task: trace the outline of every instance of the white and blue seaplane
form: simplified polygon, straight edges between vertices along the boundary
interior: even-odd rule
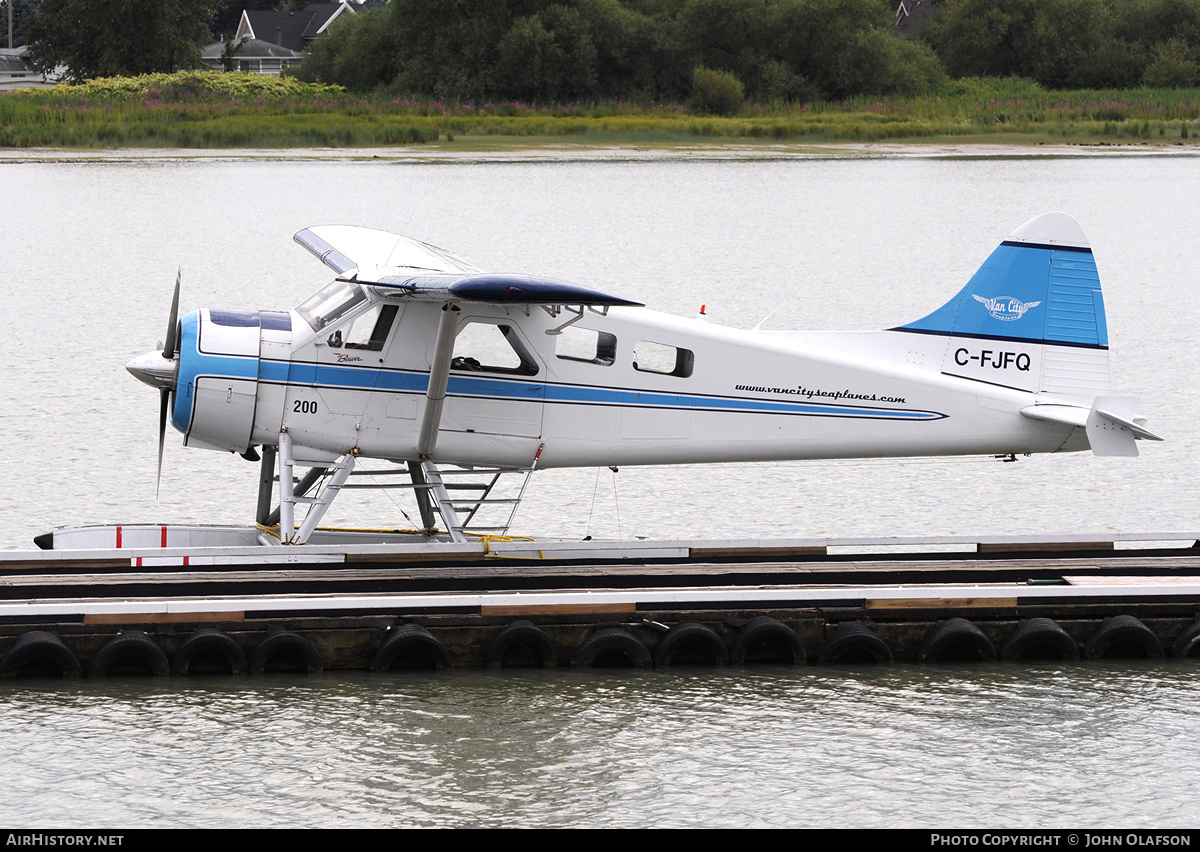
[[[666,316],[628,300],[558,280],[482,271],[453,254],[413,239],[366,228],[335,225],[303,229],[294,239],[334,271],[335,279],[291,311],[200,309],[178,317],[178,279],[163,347],[131,361],[129,372],[160,391],[159,474],[167,419],[182,433],[185,446],[239,454],[261,464],[257,537],[261,543],[303,544],[364,459],[390,460],[414,491],[425,534],[464,541],[491,485],[464,496],[451,474],[460,470],[524,473],[543,468],[980,454],[1004,456],[1089,450],[1099,456],[1135,456],[1139,439],[1161,440],[1137,413],[1138,398],[1111,394],[1107,329],[1097,266],[1080,225],[1063,213],[1048,213],[1024,224],[1004,240],[957,295],[925,317],[880,332],[740,331],[696,318]]]

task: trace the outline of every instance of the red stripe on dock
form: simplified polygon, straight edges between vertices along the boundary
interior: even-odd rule
[[[161,527],[161,547],[166,549],[167,545],[167,528],[165,525]]]
[[[122,547],[122,526],[117,524],[116,529],[116,534],[115,547],[119,549]]]

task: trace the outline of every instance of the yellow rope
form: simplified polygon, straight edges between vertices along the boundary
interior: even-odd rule
[[[500,559],[527,559],[527,556],[510,556],[498,553],[491,553],[490,548],[491,542],[503,543],[507,542],[522,541],[535,542],[534,538],[527,536],[517,536],[471,533],[465,533],[474,537],[483,544],[485,557]],[[544,559],[544,553],[538,550],[538,558]]]
[[[268,526],[261,524],[257,524],[257,530],[272,536],[280,540],[279,525],[272,526]]]

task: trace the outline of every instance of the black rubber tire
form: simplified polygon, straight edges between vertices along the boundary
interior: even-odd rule
[[[513,622],[503,629],[489,647],[486,662],[487,668],[503,668],[505,657],[512,651],[523,647],[541,659],[540,668],[556,667],[557,663],[556,650],[553,642],[545,632],[528,620],[519,620]]]
[[[63,678],[79,678],[82,673],[82,668],[78,660],[57,635],[48,631],[34,630],[22,634],[0,663],[0,678],[11,679],[20,676],[21,671],[35,661],[49,664],[59,670]]]
[[[127,631],[117,635],[104,646],[89,662],[87,671],[89,677],[105,677],[115,665],[124,660],[133,659],[145,666],[153,676],[165,676],[170,674],[170,664],[166,655],[150,636],[141,631]]]
[[[374,672],[388,672],[399,657],[409,663],[415,659],[426,661],[427,665],[420,666],[408,665],[407,668],[426,668],[440,671],[452,668],[452,659],[445,646],[423,627],[416,624],[407,624],[394,629],[373,657],[369,669]]]
[[[918,653],[918,661],[923,663],[944,661],[948,653],[950,660],[956,662],[992,662],[997,660],[997,653],[993,643],[978,627],[968,620],[960,617],[955,617],[937,623],[926,636]]]
[[[1075,640],[1052,619],[1039,617],[1022,621],[1003,643],[1000,654],[1003,661],[1014,662],[1021,661],[1033,649],[1047,649],[1052,652],[1049,656],[1039,655],[1038,659],[1055,658],[1066,660],[1079,660],[1079,649]]]
[[[1200,615],[1197,616],[1193,623],[1184,629],[1176,639],[1173,648],[1174,657],[1187,657],[1195,655],[1200,649]]]
[[[299,660],[310,675],[323,671],[323,662],[319,652],[310,640],[290,630],[279,630],[270,633],[257,645],[249,661],[249,672],[256,674],[263,674],[268,664],[275,658],[282,655],[289,655]]]
[[[190,635],[179,645],[172,659],[172,674],[186,677],[193,662],[202,655],[215,655],[224,659],[230,668],[230,673],[236,675],[244,674],[248,671],[249,665],[245,652],[234,639],[214,628],[201,628]]]
[[[772,660],[795,665],[804,665],[807,661],[807,652],[803,641],[790,627],[768,616],[759,616],[749,621],[741,628],[730,649],[730,663],[743,666],[756,648],[765,648],[782,653],[774,654]]]
[[[571,666],[576,667],[590,667],[607,658],[620,657],[625,659],[630,667],[639,668],[649,667],[653,661],[651,654],[642,641],[622,627],[606,627],[595,631],[576,648],[571,658]]]
[[[706,662],[714,666],[722,666],[728,663],[729,652],[720,636],[712,629],[698,622],[680,622],[673,626],[656,645],[653,654],[654,666],[661,668],[669,667],[673,659],[682,651],[700,651]]]
[[[818,661],[823,665],[856,662],[891,663],[894,661],[893,653],[884,641],[867,624],[860,622],[846,622],[839,625],[830,638],[822,645],[818,654]]]
[[[1083,655],[1088,659],[1097,659],[1117,657],[1163,658],[1164,652],[1161,640],[1142,621],[1131,615],[1118,615],[1106,619],[1087,641]]]

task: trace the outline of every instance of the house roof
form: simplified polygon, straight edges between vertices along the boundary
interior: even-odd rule
[[[911,38],[937,10],[932,0],[900,0],[896,10],[895,31],[900,35],[906,38]]]
[[[9,74],[15,73],[20,74],[37,73],[28,59],[26,46],[12,49],[0,49],[0,73]]]
[[[300,52],[259,39],[250,39],[234,52],[234,56],[238,59],[277,58],[300,58]],[[221,61],[228,42],[216,42],[205,47],[202,51],[202,58],[206,61]]]
[[[298,52],[327,28],[330,23],[341,14],[354,12],[353,4],[345,2],[311,3],[300,11],[272,11],[244,10],[235,38],[248,36],[254,39],[282,46]]]

